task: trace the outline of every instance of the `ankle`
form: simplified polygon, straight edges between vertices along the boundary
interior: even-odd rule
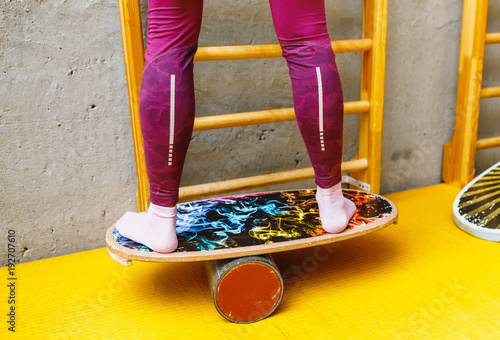
[[[322,188],[318,186],[317,188],[317,192],[324,196],[330,196],[337,195],[340,193],[342,193],[342,189],[341,182],[340,182],[335,185],[329,188]]]
[[[170,207],[166,207],[154,204],[155,203],[150,203],[150,205],[148,209],[148,213],[153,214],[159,217],[164,218],[172,218],[176,217],[177,212],[177,208],[176,206]]]

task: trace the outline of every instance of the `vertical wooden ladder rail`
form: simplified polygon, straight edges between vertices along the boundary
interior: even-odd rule
[[[500,147],[500,136],[495,136],[497,137],[493,137],[482,139],[477,140],[476,146],[476,150],[480,150],[492,148],[496,147]],[[500,97],[500,86],[493,87],[483,88],[482,87],[480,95],[481,99]],[[494,33],[486,33],[485,44],[500,44],[500,32],[496,32]]]
[[[488,0],[464,0],[459,67],[454,136],[451,141],[444,146],[442,179],[447,183],[460,188],[464,187],[473,178],[476,152],[478,150],[500,146],[500,136],[481,140],[477,140],[478,124],[481,99],[500,96],[500,87],[482,88],[482,84],[485,44],[491,44],[500,43],[500,33],[486,33],[488,9]]]
[[[359,180],[368,183],[371,187],[371,192],[380,193],[380,179],[381,163],[383,118],[385,83],[386,47],[388,4],[388,0],[365,0],[363,14],[363,38],[372,40],[372,49],[363,52],[362,59],[361,82],[361,100],[370,102],[370,109],[366,114],[361,114],[360,120],[359,146],[357,159],[367,159],[369,167],[365,170],[352,172],[351,175]]]
[[[344,114],[360,113],[360,135],[359,150],[356,159],[342,163],[342,172],[350,172],[353,176],[370,184],[373,192],[378,193],[380,186],[380,168],[384,90],[387,17],[387,0],[364,0],[363,39],[336,41],[332,42],[332,47],[336,53],[362,52],[361,100],[345,103]],[[149,203],[149,186],[145,166],[143,145],[139,115],[139,93],[144,61],[144,47],[139,0],[118,0],[119,5],[123,47],[125,62],[138,184],[137,201],[139,211],[145,211]],[[314,178],[313,168],[307,168],[277,173],[185,187],[180,188],[180,199],[187,199],[241,190]],[[196,118],[194,131],[295,120],[293,108],[241,113]],[[265,45],[200,47],[195,57],[195,61],[265,58],[281,57],[280,45]]]
[[[131,120],[132,134],[133,141],[138,189],[136,196],[138,209],[139,212],[147,210],[149,203],[149,183],[146,171],[144,150],[142,132],[140,125],[139,106],[140,83],[141,84],[144,62],[144,47],[140,5],[139,0],[119,0],[118,2],[122,39],[125,67],[127,83],[129,107]]]

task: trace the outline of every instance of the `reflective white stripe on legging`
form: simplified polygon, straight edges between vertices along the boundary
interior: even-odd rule
[[[319,129],[320,137],[321,151],[325,151],[324,137],[323,128],[323,96],[322,79],[321,74],[320,67],[316,67],[316,71],[318,84],[318,94],[319,116]]]
[[[172,165],[173,157],[174,138],[175,128],[175,75],[171,75],[170,90],[170,127],[169,146],[168,165],[170,166]]]

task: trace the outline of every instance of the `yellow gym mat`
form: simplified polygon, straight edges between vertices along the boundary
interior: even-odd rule
[[[105,248],[22,264],[16,267],[16,333],[8,332],[7,267],[0,269],[4,279],[2,311],[3,319],[0,338],[10,337],[23,339],[271,339],[500,339],[500,244],[473,237],[457,228],[453,222],[452,203],[459,190],[445,184],[431,186],[387,195],[398,206],[400,213],[399,223],[376,233],[334,244],[327,248],[315,248],[276,254],[275,259],[285,279],[285,295],[281,304],[273,315],[257,323],[245,325],[231,323],[222,318],[213,307],[203,263],[135,263],[130,267],[123,267],[108,257]]]

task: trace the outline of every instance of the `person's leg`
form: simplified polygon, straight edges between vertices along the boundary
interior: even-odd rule
[[[283,52],[283,56],[287,62],[292,84],[294,107],[299,127],[315,172],[315,179],[318,186],[317,197],[323,228],[328,232],[335,233],[344,230],[356,209],[354,203],[344,198],[341,189],[341,175],[343,124],[343,100],[341,84],[326,24],[324,0],[270,0],[275,29]]]
[[[176,206],[178,199],[178,192],[182,171],[194,124],[194,109],[193,59],[196,51],[202,16],[203,0],[148,0],[148,32],[147,51],[145,55],[145,66],[142,79],[140,98],[140,113],[147,172],[150,185],[150,207],[146,213],[126,213],[117,223],[117,228],[121,235],[143,244],[158,252],[171,252],[177,248],[176,225]]]

